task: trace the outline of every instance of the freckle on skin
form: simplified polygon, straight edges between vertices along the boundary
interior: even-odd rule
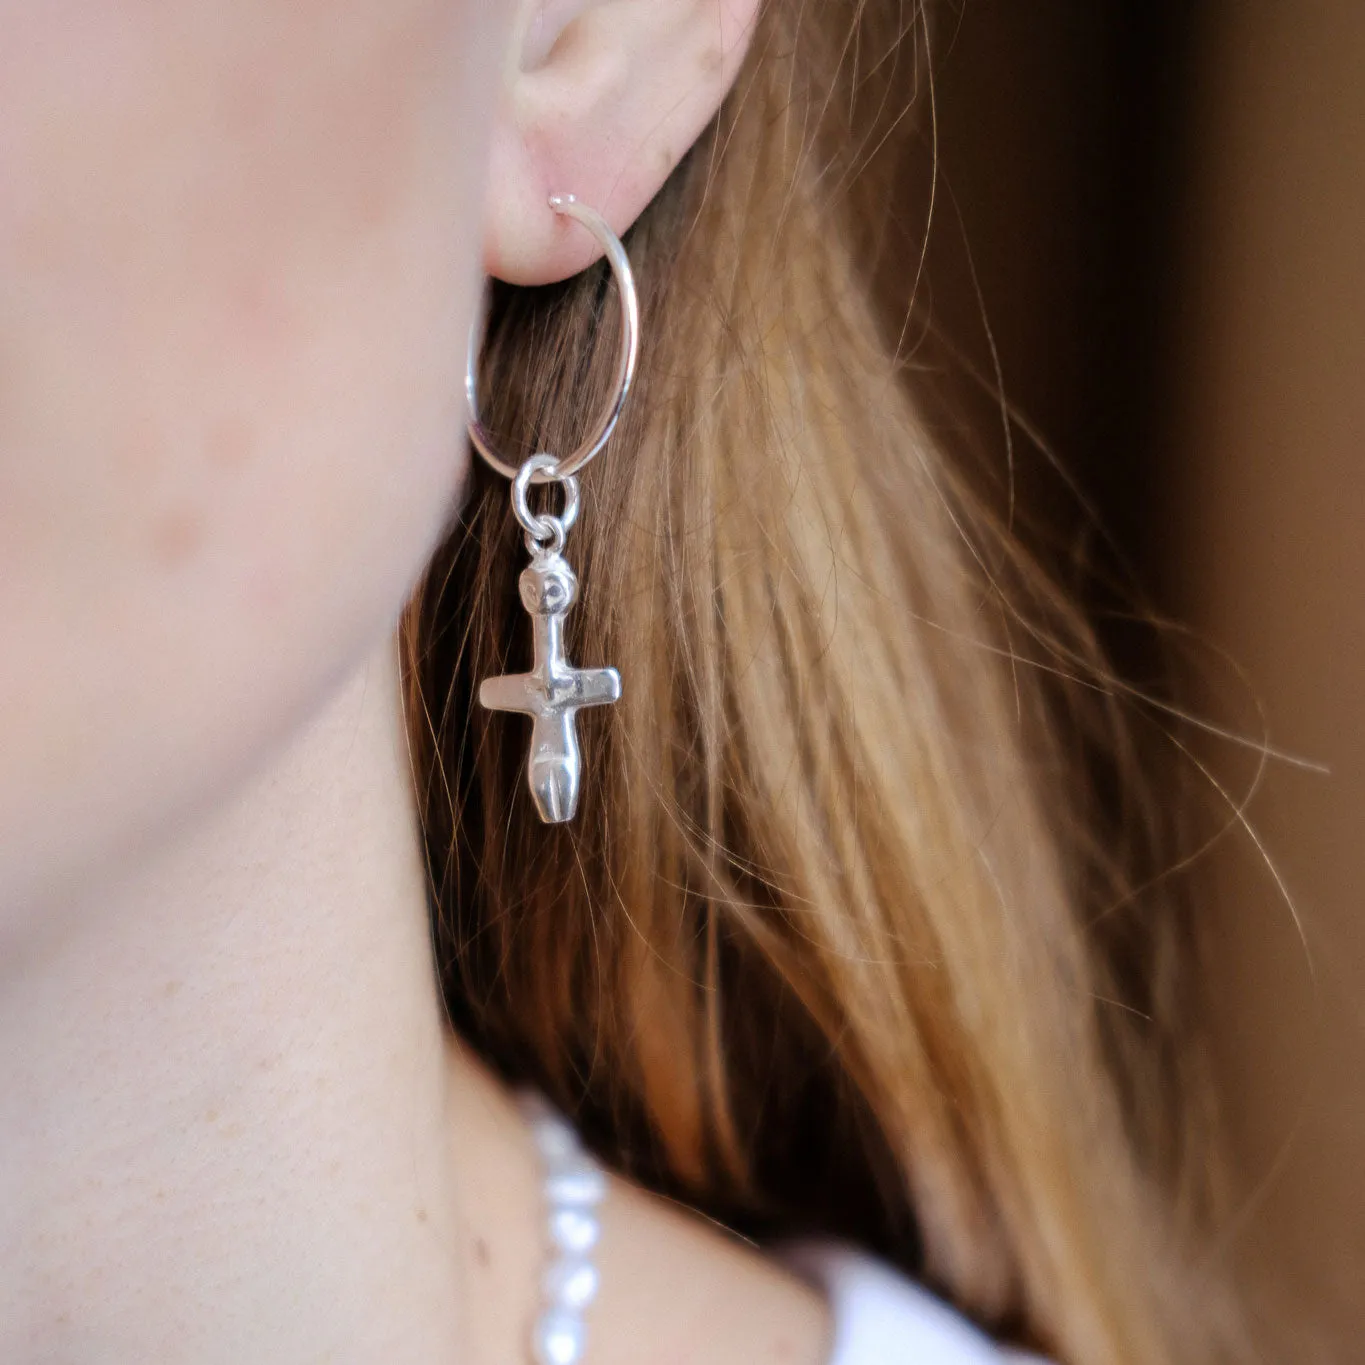
[[[475,1257],[481,1267],[487,1268],[491,1263],[491,1252],[487,1242],[484,1238],[480,1237],[475,1240]]]
[[[724,65],[724,52],[720,46],[711,46],[704,51],[701,61],[702,70],[707,76],[716,77],[722,72]]]
[[[177,509],[160,515],[153,524],[150,535],[150,547],[155,560],[167,568],[177,568],[188,562],[203,543],[205,532],[203,518],[193,510]]]

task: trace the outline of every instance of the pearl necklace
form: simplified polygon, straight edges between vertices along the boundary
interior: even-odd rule
[[[543,1162],[547,1237],[549,1254],[542,1278],[542,1306],[531,1333],[531,1356],[536,1365],[581,1365],[585,1358],[587,1335],[584,1313],[597,1295],[600,1275],[591,1255],[599,1240],[602,1226],[597,1212],[609,1189],[606,1174],[590,1153],[585,1150],[572,1126],[535,1091],[518,1094],[518,1105]]]

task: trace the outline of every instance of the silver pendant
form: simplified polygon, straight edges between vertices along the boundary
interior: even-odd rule
[[[479,702],[489,710],[524,713],[532,718],[531,743],[527,766],[528,784],[541,820],[547,823],[564,823],[574,816],[580,795],[582,762],[575,721],[581,708],[615,703],[621,696],[621,680],[615,668],[577,669],[565,657],[563,631],[565,618],[577,595],[577,580],[570,566],[556,548],[532,546],[532,561],[519,577],[521,602],[532,617],[534,660],[531,672],[489,678],[480,683]]]

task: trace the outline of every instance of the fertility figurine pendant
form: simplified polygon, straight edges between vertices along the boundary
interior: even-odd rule
[[[527,765],[528,784],[541,820],[549,824],[569,821],[575,814],[580,793],[582,762],[575,721],[581,708],[615,703],[621,696],[621,680],[615,668],[576,669],[566,658],[563,632],[566,615],[577,596],[577,577],[561,553],[568,530],[578,510],[577,481],[565,478],[566,506],[562,516],[532,515],[525,503],[530,467],[550,458],[540,455],[529,461],[514,485],[514,505],[525,529],[532,560],[518,578],[521,602],[532,618],[534,662],[529,672],[488,678],[480,685],[479,702],[489,710],[524,713],[532,718],[531,744]]]

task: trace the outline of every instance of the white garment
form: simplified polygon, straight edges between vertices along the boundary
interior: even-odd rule
[[[1037,1358],[1001,1348],[967,1320],[926,1291],[877,1260],[851,1249],[818,1243],[802,1243],[781,1251],[779,1258],[828,1297],[833,1325],[833,1354],[828,1365],[1046,1365]]]

